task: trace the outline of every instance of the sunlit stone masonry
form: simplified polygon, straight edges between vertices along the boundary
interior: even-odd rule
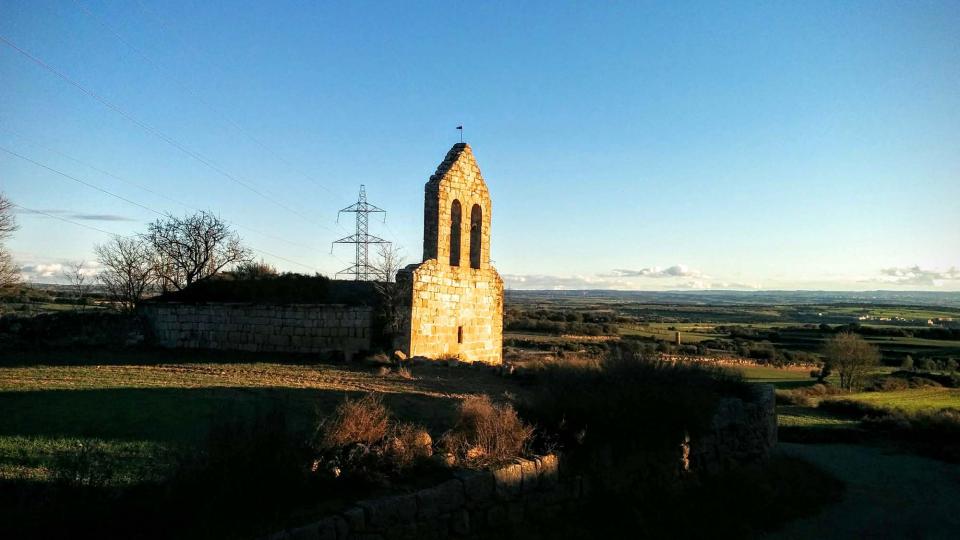
[[[454,145],[425,186],[423,261],[400,270],[397,275],[397,281],[403,292],[404,302],[411,302],[395,346],[412,357],[419,356],[435,359],[454,357],[465,362],[502,363],[503,282],[497,271],[490,265],[490,226],[492,205],[488,189],[469,145],[460,143]]]

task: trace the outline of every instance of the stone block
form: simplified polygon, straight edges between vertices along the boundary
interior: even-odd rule
[[[521,493],[523,476],[522,470],[519,463],[513,463],[493,470],[492,473],[495,483],[495,490],[497,497],[503,500],[510,500],[515,498]]]
[[[382,529],[414,521],[417,511],[417,500],[415,494],[408,494],[364,501],[357,504],[364,510],[367,520],[367,527],[373,529]]]
[[[423,519],[431,518],[443,513],[448,513],[461,508],[465,502],[464,485],[459,479],[454,479],[445,482],[435,487],[418,491],[416,495],[418,510],[418,518]]]
[[[521,459],[517,461],[520,466],[522,478],[522,484],[521,489],[523,493],[528,493],[536,490],[539,484],[539,478],[536,461],[531,460]]]

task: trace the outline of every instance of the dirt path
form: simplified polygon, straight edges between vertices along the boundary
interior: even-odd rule
[[[889,539],[919,539],[960,538],[960,466],[871,446],[831,444],[802,444],[780,443],[777,451],[812,462],[845,482],[847,487],[842,500],[837,504],[827,508],[818,515],[788,524],[784,529],[766,537],[770,539],[848,539],[852,538]]]

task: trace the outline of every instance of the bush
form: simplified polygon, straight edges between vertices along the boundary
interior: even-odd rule
[[[460,405],[458,417],[455,427],[444,435],[442,443],[446,451],[454,455],[460,463],[470,466],[483,466],[497,463],[501,463],[524,454],[533,434],[533,428],[524,423],[510,404],[494,404],[486,394],[466,397]]]
[[[777,404],[792,405],[808,407],[812,407],[816,406],[816,402],[814,399],[807,395],[790,390],[777,389],[775,392]]]
[[[373,394],[368,394],[354,401],[348,397],[338,406],[332,416],[320,423],[319,427],[320,435],[320,449],[332,449],[358,443],[369,445],[384,439],[390,426],[390,413],[384,405],[380,396]]]
[[[885,414],[886,410],[859,401],[847,399],[827,399],[819,402],[818,408],[837,414],[850,417],[863,418],[869,415],[876,416]]]
[[[420,459],[432,456],[432,439],[425,429],[415,425],[395,422],[379,396],[374,394],[368,394],[358,399],[345,398],[332,415],[319,423],[316,447],[316,456],[310,468],[312,472],[328,475],[329,479],[343,478],[356,481],[360,485],[368,483],[384,484],[391,475],[396,475],[416,464]]]
[[[534,375],[535,388],[521,410],[525,417],[560,435],[560,443],[570,448],[595,445],[610,445],[621,448],[625,454],[659,445],[672,448],[688,433],[695,434],[706,430],[719,399],[726,396],[749,397],[752,393],[751,387],[743,382],[739,374],[718,367],[686,362],[648,360],[633,354],[612,355],[599,362],[576,365],[548,364]]]

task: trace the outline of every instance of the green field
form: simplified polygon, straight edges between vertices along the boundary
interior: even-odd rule
[[[883,409],[901,409],[908,412],[929,411],[947,408],[960,408],[960,389],[934,387],[882,392],[876,391],[834,395],[824,399],[840,399],[858,401]],[[812,428],[855,428],[860,422],[856,419],[842,416],[813,407],[781,404],[777,406],[778,424],[783,427]],[[745,379],[751,382],[772,384],[779,389],[788,389],[811,385],[816,382],[802,371],[760,366],[746,366],[738,369],[743,375]],[[878,368],[871,374],[880,375],[891,372],[894,368]],[[827,380],[836,385],[836,375]]]
[[[906,390],[883,392],[866,392],[844,395],[843,398],[861,402],[887,409],[902,409],[909,412],[928,411],[946,408],[955,408],[960,409],[960,389],[954,388],[918,388]]]
[[[426,367],[414,370],[415,379],[409,380],[392,375],[378,375],[373,368],[338,365],[293,364],[281,362],[209,362],[208,355],[198,355],[193,363],[189,351],[163,354],[114,354],[100,359],[101,365],[30,365],[0,368],[0,478],[52,479],[59,460],[92,448],[116,463],[119,473],[113,481],[127,483],[161,475],[176,450],[202,443],[212,421],[249,416],[280,403],[288,413],[287,421],[296,429],[308,432],[321,414],[331,410],[346,396],[366,392],[381,392],[388,406],[403,420],[421,423],[437,435],[450,427],[458,399],[470,393],[502,395],[504,391],[523,392],[487,369]],[[178,363],[161,363],[176,358]]]
[[[860,424],[858,420],[840,417],[836,415],[814,408],[789,405],[782,405],[777,407],[778,425],[784,427],[801,427],[808,428],[812,427],[837,429],[838,428],[853,428]]]

